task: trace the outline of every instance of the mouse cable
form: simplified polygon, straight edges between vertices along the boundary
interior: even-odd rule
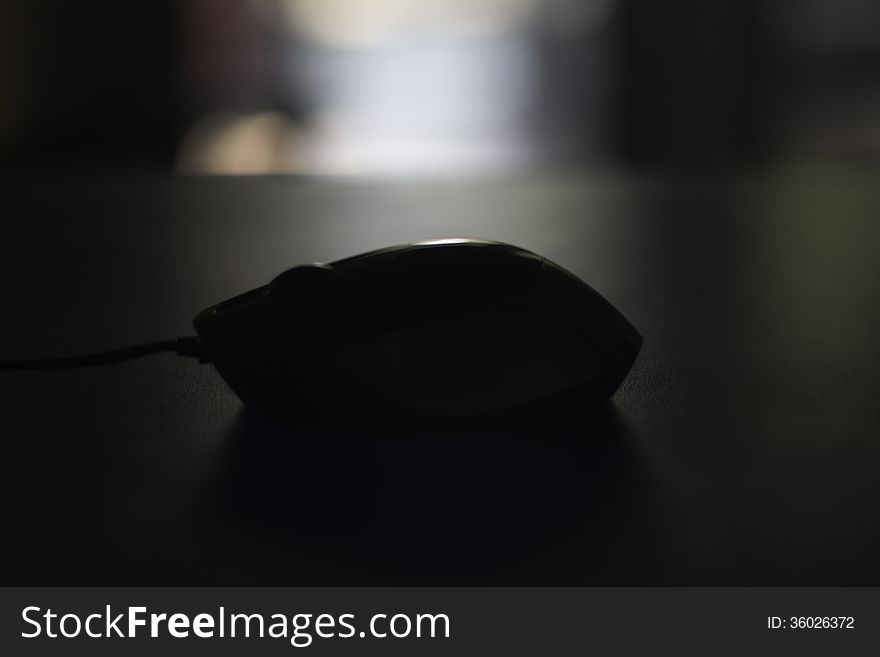
[[[201,362],[207,362],[202,346],[201,339],[195,336],[188,336],[176,339],[152,342],[104,352],[72,357],[0,361],[0,371],[21,371],[78,368],[116,363],[152,354],[164,352],[175,352],[179,355],[199,358]]]

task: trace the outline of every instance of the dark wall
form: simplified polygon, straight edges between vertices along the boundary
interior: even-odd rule
[[[9,21],[0,21],[0,40],[7,41],[13,64],[5,70],[3,93],[8,109],[5,115],[4,141],[7,161],[20,165],[61,165],[81,162],[124,164],[141,167],[168,167],[172,161],[176,138],[177,89],[175,67],[178,45],[176,3],[167,0],[133,3],[104,0],[84,2],[54,2],[15,0],[6,2],[3,12]]]
[[[663,0],[622,0],[618,17],[618,130],[621,155],[626,162],[634,164],[679,166],[712,164],[725,165],[754,161],[759,149],[759,123],[757,115],[763,86],[764,50],[754,2],[739,0]]]

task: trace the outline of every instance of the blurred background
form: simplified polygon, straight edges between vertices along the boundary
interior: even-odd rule
[[[7,170],[143,170],[189,174],[297,174],[375,176],[495,174],[519,170],[581,168],[728,168],[796,159],[875,160],[880,154],[880,5],[875,0],[713,0],[185,0],[142,3],[5,0],[0,7],[0,168]]]

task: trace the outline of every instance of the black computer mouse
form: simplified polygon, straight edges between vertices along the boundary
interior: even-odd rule
[[[207,355],[233,390],[249,405],[286,419],[345,414],[402,413],[455,417],[502,413],[572,394],[585,404],[609,398],[626,376],[641,346],[642,337],[620,312],[583,281],[539,255],[511,245],[486,240],[448,239],[397,245],[331,263],[298,266],[279,275],[269,284],[203,310],[193,321]]]

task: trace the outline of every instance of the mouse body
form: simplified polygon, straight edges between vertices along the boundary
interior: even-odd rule
[[[501,413],[574,394],[585,403],[609,397],[626,377],[643,340],[623,315],[584,282],[541,256],[511,245],[484,240],[454,239],[419,242],[382,249],[328,264],[303,265],[284,272],[268,284],[201,311],[193,322],[209,359],[242,401],[275,417],[295,419],[322,414],[414,414],[455,417]]]

